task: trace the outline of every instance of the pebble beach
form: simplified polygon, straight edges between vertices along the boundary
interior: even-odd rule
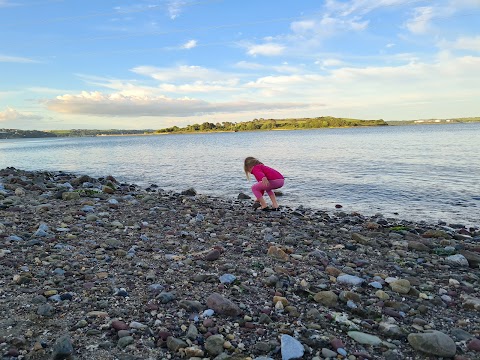
[[[480,228],[460,224],[413,222],[376,215],[370,216],[338,210],[322,211],[306,207],[291,208],[280,199],[281,212],[254,211],[249,193],[230,199],[201,195],[192,188],[166,192],[154,183],[146,188],[118,182],[113,174],[100,178],[63,172],[25,171],[13,168],[0,169],[0,352],[4,359],[138,360],[143,359],[258,359],[345,359],[352,360],[375,359],[399,360],[408,359],[480,359]]]

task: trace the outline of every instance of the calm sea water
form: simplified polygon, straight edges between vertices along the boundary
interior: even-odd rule
[[[184,190],[193,186],[199,193],[234,198],[241,192],[251,194],[250,185],[243,172],[243,161],[246,156],[255,156],[266,164],[279,170],[285,175],[286,181],[280,203],[294,207],[300,205],[307,207],[335,211],[335,204],[343,204],[343,211],[357,211],[366,215],[372,215],[379,212],[387,216],[416,221],[436,222],[440,220],[470,225],[480,225],[480,123],[464,124],[402,126],[294,131],[249,132],[182,135],[108,137],[43,139],[0,140],[0,169],[9,166],[26,170],[60,170],[99,177],[111,174],[119,180],[144,186],[155,184],[166,190]]]

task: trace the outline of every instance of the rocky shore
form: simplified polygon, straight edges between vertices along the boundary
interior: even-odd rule
[[[117,182],[114,177],[96,178],[58,172],[29,172],[8,168],[0,171],[0,352],[4,359],[121,359],[351,359],[480,359],[480,228],[467,228],[461,224],[439,224],[415,223],[377,216],[367,217],[360,214],[287,207],[281,212],[255,212],[248,196],[240,194],[238,200],[204,196],[191,189],[176,193],[166,192],[154,185],[146,189]]]

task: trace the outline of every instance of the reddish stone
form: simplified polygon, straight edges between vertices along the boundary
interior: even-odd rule
[[[467,345],[467,348],[470,350],[478,352],[480,352],[480,340],[475,338],[476,339],[472,339]]]
[[[211,319],[204,319],[203,324],[204,326],[208,328],[213,326],[214,325],[214,321]]]
[[[118,320],[113,320],[111,324],[112,328],[116,330],[116,331],[123,330],[128,330],[128,326],[125,322]]]
[[[158,337],[164,341],[166,341],[169,336],[173,336],[172,335],[170,332],[166,331],[161,331],[158,333]]]
[[[220,256],[220,251],[215,249],[215,250],[210,251],[205,257],[205,260],[209,261],[213,261],[218,259]]]
[[[335,338],[331,340],[331,343],[332,347],[336,350],[340,348],[344,348],[345,347],[341,339],[337,338]]]
[[[158,310],[159,308],[158,304],[150,303],[146,305],[146,310],[149,311]]]
[[[10,348],[7,353],[7,356],[16,357],[18,357],[20,354],[18,349],[14,348]]]

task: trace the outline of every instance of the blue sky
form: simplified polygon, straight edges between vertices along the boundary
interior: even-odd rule
[[[35,129],[156,129],[204,122],[247,121],[256,118],[273,118],[330,116],[394,120],[480,116],[480,0],[326,0],[274,0],[128,0],[122,1],[100,0],[0,0],[0,128]]]

